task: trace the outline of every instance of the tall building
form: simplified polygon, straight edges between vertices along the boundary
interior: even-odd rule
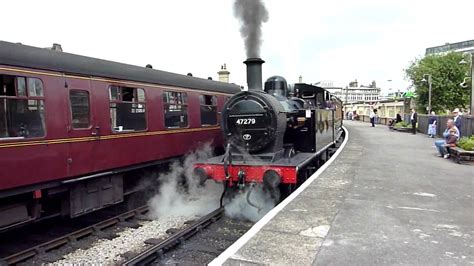
[[[445,53],[453,51],[456,52],[467,52],[474,53],[474,40],[467,40],[469,41],[465,41],[454,43],[447,43],[443,45],[426,48],[426,50],[425,55],[429,55]]]

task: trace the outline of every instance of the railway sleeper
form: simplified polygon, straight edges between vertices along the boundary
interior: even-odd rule
[[[135,221],[122,221],[118,223],[118,226],[131,228],[136,229],[142,226],[137,222]]]
[[[147,239],[144,243],[146,244],[153,245],[157,245],[164,241],[166,239],[164,238],[149,238],[151,239]]]
[[[218,248],[205,245],[201,246],[198,246],[190,248],[189,247],[189,251],[193,251],[203,253],[210,254],[217,257],[218,255],[224,251]]]
[[[166,233],[172,235],[176,233],[181,231],[181,229],[177,228],[170,228],[166,230]]]

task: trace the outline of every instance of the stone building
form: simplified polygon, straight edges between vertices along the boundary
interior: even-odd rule
[[[374,80],[369,86],[359,85],[358,80],[356,80],[349,83],[349,85],[345,87],[341,87],[335,86],[333,82],[329,81],[322,81],[315,84],[326,89],[339,98],[345,103],[366,102],[376,102],[380,100],[381,89],[376,86],[376,82]]]

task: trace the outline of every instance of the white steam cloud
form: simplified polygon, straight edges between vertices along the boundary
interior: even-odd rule
[[[160,185],[159,192],[149,200],[148,204],[150,208],[149,216],[155,219],[180,216],[189,217],[203,216],[219,207],[219,200],[223,189],[221,185],[209,180],[202,186],[199,185],[199,179],[193,175],[193,164],[197,161],[202,161],[212,156],[212,149],[210,145],[206,144],[201,148],[194,152],[186,156],[183,162],[176,162],[171,166],[170,171],[159,176]],[[183,185],[183,176],[186,181],[186,186]]]
[[[168,172],[159,175],[158,179],[160,183],[158,193],[151,198],[148,202],[150,208],[149,217],[153,219],[166,219],[172,217],[180,217],[193,218],[205,215],[218,208],[223,190],[223,185],[210,180],[206,181],[203,186],[199,185],[199,178],[193,175],[193,164],[198,161],[204,161],[212,156],[212,149],[210,145],[206,144],[201,148],[185,157],[184,161],[173,163]],[[263,189],[263,185],[257,184],[252,188],[248,185],[241,191],[234,191],[228,189],[224,203],[226,216],[234,219],[251,221],[255,222],[260,219],[278,203],[279,199],[279,195],[271,195],[268,191]],[[248,199],[252,204],[248,204]],[[182,184],[185,180],[186,185]]]
[[[274,197],[266,190],[263,189],[263,185],[259,184],[252,189],[249,185],[243,191],[239,192],[232,198],[227,200],[225,207],[225,212],[226,216],[236,219],[241,220],[248,220],[253,222],[257,222],[259,220],[278,203],[279,199],[279,195],[273,195]],[[248,204],[247,197],[251,203],[252,205]],[[248,193],[251,195],[248,198]]]

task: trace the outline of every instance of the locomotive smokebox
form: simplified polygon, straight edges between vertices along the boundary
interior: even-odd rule
[[[263,90],[262,83],[262,64],[266,61],[264,61],[260,58],[249,58],[244,62],[247,66],[247,76],[248,90],[250,91],[254,91]]]

